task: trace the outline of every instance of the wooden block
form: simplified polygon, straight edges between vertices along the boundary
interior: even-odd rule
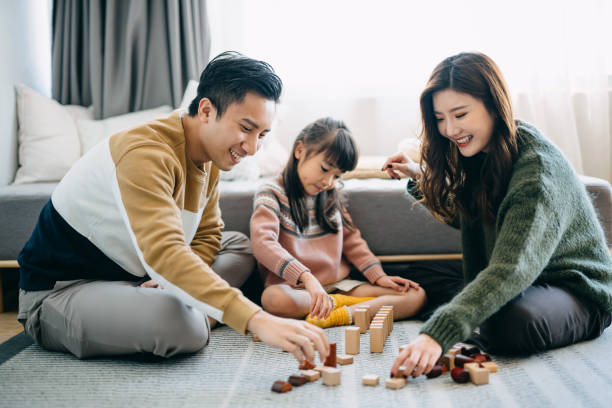
[[[288,382],[293,386],[301,386],[305,384],[305,383],[310,381],[307,378],[300,374],[293,374],[295,375],[291,375],[288,379]]]
[[[300,374],[310,382],[313,382],[320,378],[321,374],[319,371],[313,370],[305,370]]]
[[[322,380],[325,385],[332,386],[340,385],[340,381],[341,373],[340,369],[329,367],[324,367],[321,372],[322,376]]]
[[[360,329],[360,333],[365,333],[369,327],[369,310],[364,308],[359,308],[354,311],[353,316],[355,327],[358,327]]]
[[[447,351],[447,354],[450,354],[454,356],[458,354],[460,354],[462,347],[456,345],[452,347]]]
[[[353,362],[353,356],[347,355],[338,355],[337,358],[337,363],[341,365],[345,365],[352,364]]]
[[[498,372],[498,366],[496,363],[489,361],[487,362],[485,362],[481,363],[481,365],[489,370],[489,372],[494,373]]]
[[[448,368],[450,372],[451,371],[455,368],[454,361],[455,355],[450,353],[446,353],[443,357],[448,364]]]
[[[299,365],[298,369],[303,370],[310,370],[315,368],[315,365],[307,360],[305,360]]]
[[[370,327],[370,353],[382,353],[383,351],[385,339],[384,327],[376,325]]]
[[[333,367],[335,368],[337,364],[336,343],[330,343],[330,352],[326,359],[324,363],[324,366],[329,367]]]
[[[252,338],[254,342],[259,342],[261,341],[259,337],[254,333],[253,332]]]
[[[446,369],[446,371],[450,371],[451,369],[450,357],[448,354],[444,354],[446,355],[441,356],[436,363],[438,365],[440,365]]]
[[[461,354],[457,354],[454,359],[454,363],[455,367],[462,367],[467,363],[476,362],[474,359],[468,356],[465,356]]]
[[[279,393],[284,393],[289,391],[292,390],[292,385],[287,382],[278,380],[280,381],[275,381],[271,389],[273,391]]]
[[[326,366],[316,366],[313,370],[320,372],[322,372],[325,367]]]
[[[489,383],[489,370],[484,367],[479,367],[470,366],[468,369],[470,380],[476,385],[483,385]]]
[[[379,381],[379,376],[373,374],[369,374],[362,377],[362,384],[368,386],[374,386],[378,385]]]
[[[405,378],[401,377],[398,377],[394,378],[390,378],[385,381],[385,384],[386,388],[393,389],[399,389],[403,388],[406,384],[407,382]]]
[[[469,370],[471,368],[476,368],[480,367],[480,363],[476,362],[471,362],[473,363],[465,363],[463,366],[464,369]]]
[[[390,334],[393,328],[393,320],[394,322],[393,314],[393,310],[394,310],[392,305],[388,305],[386,306],[382,306],[381,309],[382,309],[386,312],[388,321],[388,333]]]
[[[360,327],[347,327],[345,330],[345,354],[359,354],[360,350]]]

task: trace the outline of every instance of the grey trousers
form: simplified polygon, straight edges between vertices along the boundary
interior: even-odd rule
[[[581,300],[567,289],[546,284],[532,285],[480,325],[480,333],[474,335],[466,342],[475,344],[482,349],[495,354],[516,355],[527,355],[570,345],[581,341],[597,338],[611,324],[612,316],[594,305]]]
[[[41,291],[20,291],[18,319],[24,326],[26,332],[42,347],[51,350],[73,353],[78,358],[139,353],[147,353],[167,357],[182,353],[196,352],[208,344],[210,328],[208,318],[202,313],[161,289],[140,287],[140,282],[78,280],[57,282],[53,290]],[[240,232],[223,232],[221,248],[212,266],[213,270],[234,287],[239,287],[246,281],[253,270],[255,263],[248,238]]]

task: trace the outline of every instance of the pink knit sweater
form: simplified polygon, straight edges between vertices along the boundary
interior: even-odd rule
[[[326,232],[317,224],[314,209],[314,197],[308,198],[309,224],[305,231],[300,233],[290,214],[288,200],[280,178],[261,186],[257,191],[254,202],[254,210],[250,223],[250,233],[253,251],[260,271],[265,277],[265,285],[285,283],[296,286],[302,272],[310,271],[324,286],[347,278],[351,264],[355,266],[369,282],[373,283],[385,274],[378,259],[372,253],[356,228],[350,229],[342,226],[340,211],[335,209],[334,219],[341,225],[337,234]]]

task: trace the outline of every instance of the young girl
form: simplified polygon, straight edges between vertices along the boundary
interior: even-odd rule
[[[350,324],[356,303],[370,304],[370,316],[374,315],[382,305],[394,305],[394,319],[401,319],[414,315],[425,304],[425,292],[418,284],[397,276],[387,276],[352,222],[335,186],[344,172],[355,169],[358,155],[352,136],[343,122],[325,117],[305,127],[295,140],[289,161],[278,179],[261,187],[256,193],[250,227],[252,246],[260,270],[265,276],[265,288],[261,299],[263,308],[268,312],[285,317],[302,318],[320,327],[327,327]],[[347,279],[352,264],[368,282]]]
[[[423,128],[420,166],[400,153],[390,157],[384,167],[392,177],[399,178],[400,173],[416,179],[409,181],[408,187],[438,218],[461,227],[464,271],[467,286],[447,304],[439,308],[423,326],[421,332],[397,358],[392,369],[394,375],[402,364],[414,376],[429,372],[442,353],[455,343],[468,339],[476,327],[480,325],[480,333],[469,339],[489,352],[511,354],[529,354],[597,337],[610,324],[612,307],[612,263],[603,232],[583,184],[562,154],[533,126],[514,119],[509,92],[497,65],[485,55],[477,53],[463,53],[446,59],[435,68],[420,99]]]

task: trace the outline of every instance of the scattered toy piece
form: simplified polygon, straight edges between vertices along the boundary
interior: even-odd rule
[[[427,375],[426,373],[427,378],[431,379],[435,378],[439,376],[443,373],[443,369],[441,365],[435,365],[432,369]]]
[[[489,383],[489,372],[487,368],[476,366],[478,365],[471,365],[468,369],[469,376],[472,382],[476,385],[481,385]]]
[[[476,361],[472,358],[461,354],[457,354],[454,359],[454,363],[455,367],[463,367],[465,363],[470,363]]]
[[[362,383],[363,385],[372,386],[377,386],[379,383],[379,375],[370,374],[362,377]]]
[[[336,344],[337,343],[330,343],[330,352],[326,359],[325,358],[324,366],[329,367],[334,367],[334,369],[337,365]]]
[[[340,385],[340,379],[341,373],[340,369],[329,367],[324,367],[321,372],[322,376],[322,380],[325,385],[332,386]]]
[[[359,354],[360,350],[360,327],[347,327],[345,330],[345,354]]]
[[[455,367],[451,372],[451,376],[454,381],[458,383],[465,383],[470,381],[470,376],[468,371],[461,367]]]
[[[296,375],[291,375],[288,380],[289,383],[293,386],[301,386],[308,382],[308,379],[302,375]]]
[[[345,365],[352,364],[354,360],[353,357],[354,356],[346,355],[341,355],[337,356],[337,363],[341,365]]]
[[[292,390],[292,385],[287,382],[280,380],[276,381],[275,381],[271,389],[274,392],[280,393],[284,393],[289,391]]]
[[[407,382],[405,378],[397,377],[393,378],[390,378],[385,381],[385,384],[386,388],[393,389],[399,389],[403,388],[406,384]]]
[[[321,374],[319,371],[313,370],[306,370],[301,373],[303,377],[307,379],[309,382],[313,382],[320,378]]]
[[[495,363],[491,361],[485,361],[487,362],[482,362],[481,365],[489,370],[489,372],[494,373],[498,372],[498,365]]]
[[[315,365],[309,361],[307,360],[305,360],[300,364],[299,369],[302,370],[310,370],[315,368]]]

